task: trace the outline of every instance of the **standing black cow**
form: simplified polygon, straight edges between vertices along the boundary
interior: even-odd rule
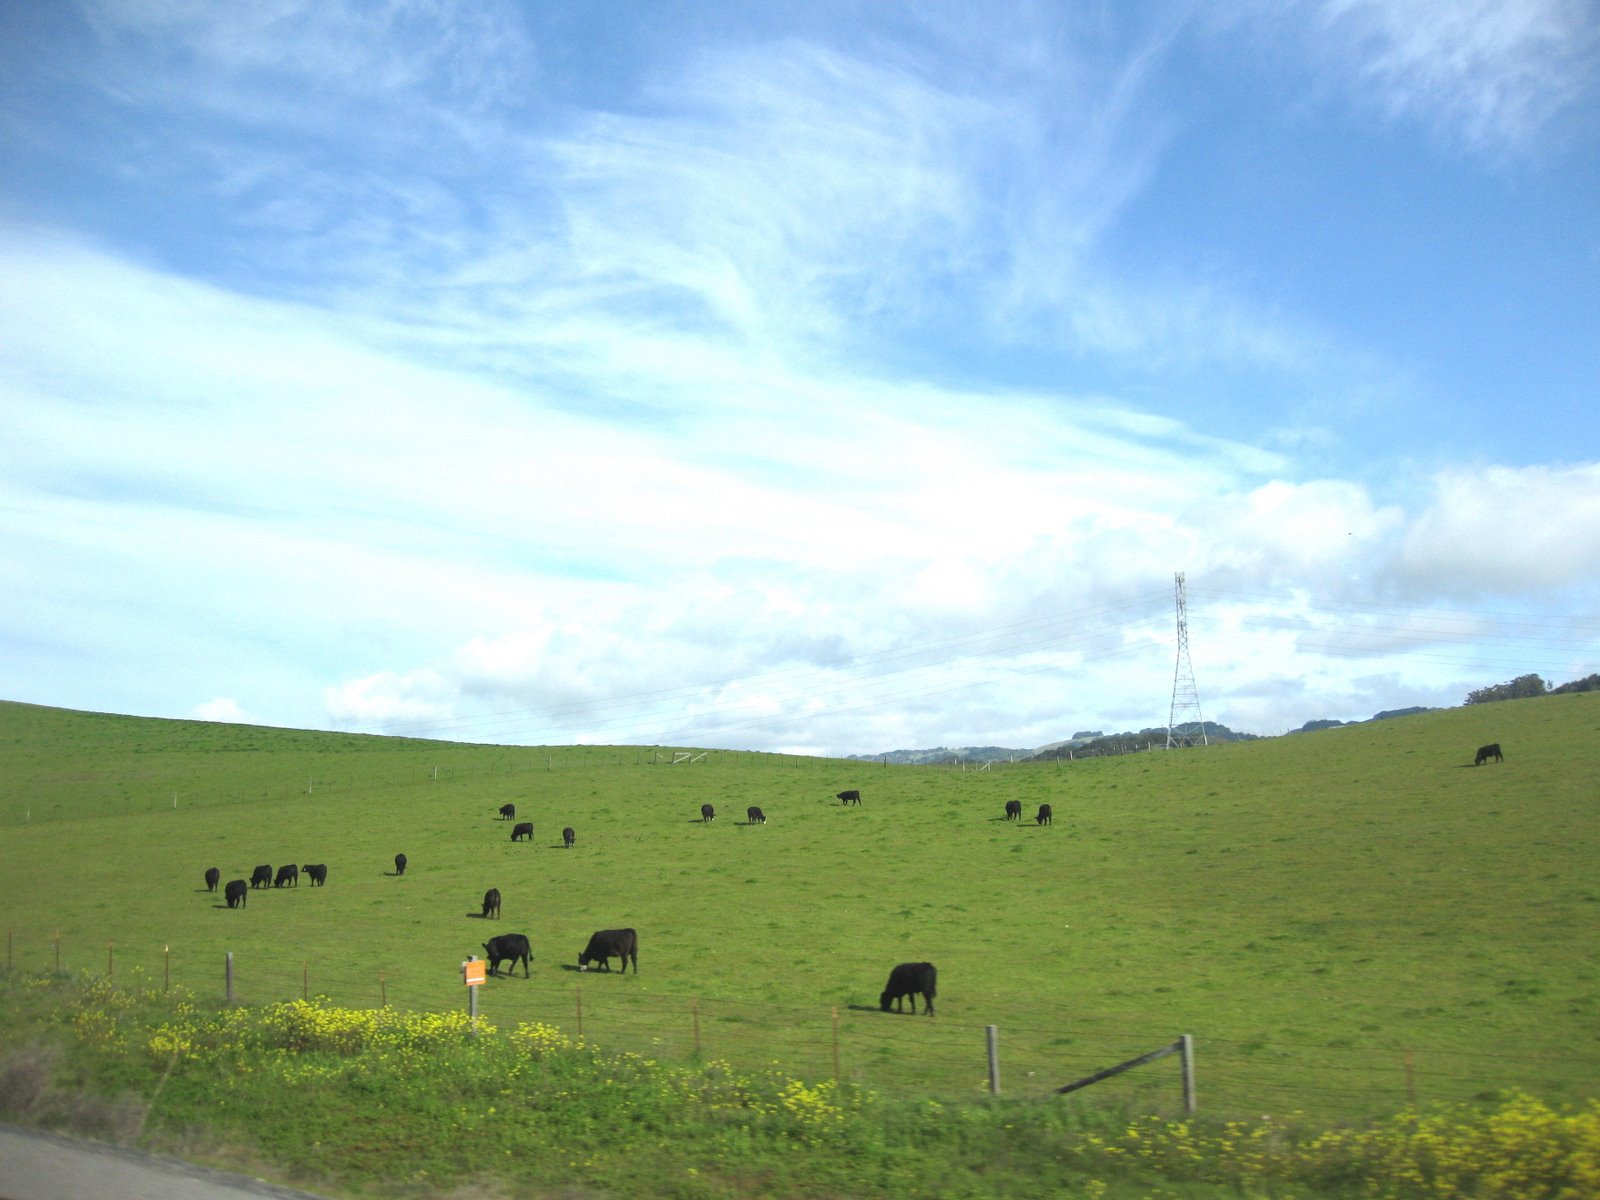
[[[631,958],[636,976],[638,971],[637,958],[637,934],[633,928],[596,931],[591,935],[587,947],[578,957],[579,970],[586,970],[590,962],[597,962],[609,973],[609,957],[619,957],[621,961],[620,971],[625,974]]]
[[[1503,762],[1503,755],[1500,746],[1497,742],[1480,747],[1477,751],[1475,759],[1475,766],[1480,766],[1491,759],[1497,762]]]
[[[220,870],[216,867],[211,867],[206,870],[204,876],[208,892],[215,892],[220,880]]]
[[[755,824],[766,824],[766,818],[762,809],[756,806],[747,807],[747,822],[752,825]]]
[[[394,862],[396,869],[395,874],[399,876],[403,876],[405,872],[407,864],[407,858],[404,853],[400,853],[395,856]]]
[[[270,864],[262,864],[254,868],[250,884],[251,890],[260,887],[271,887],[273,883],[273,869]]]
[[[842,804],[847,805],[853,804],[858,805],[861,803],[861,795],[859,789],[850,789],[836,793],[836,798],[840,800]]]
[[[1020,821],[1022,814],[1022,805],[1020,801],[1016,800],[1011,800],[1006,802],[1005,807],[1005,819],[1009,821]]]
[[[499,919],[501,910],[501,894],[498,888],[491,888],[486,891],[483,899],[481,916],[486,919],[490,918]]]
[[[499,815],[502,820],[515,819],[515,804],[508,803],[501,806],[499,810]]]
[[[514,827],[511,836],[511,841],[527,840],[531,843],[534,836],[534,827],[532,822],[519,822]]]
[[[880,997],[881,1011],[888,1012],[892,1003],[896,1012],[902,1012],[901,1001],[909,996],[912,1007],[912,1014],[916,1013],[916,995],[922,994],[925,1004],[925,1014],[931,1017],[934,1013],[934,999],[936,995],[937,971],[933,964],[927,962],[899,964],[893,968],[885,988]]]
[[[575,830],[570,826],[564,828],[562,832],[563,844],[564,848],[569,849],[573,848],[575,844]]]
[[[277,888],[288,886],[298,886],[299,868],[293,864],[279,866],[273,886]]]
[[[525,978],[529,978],[529,963],[531,959],[531,948],[527,937],[522,934],[506,934],[493,937],[482,945],[489,963],[488,973],[498,975],[500,961],[509,961],[507,975],[514,974],[515,966],[519,960],[524,967]]]
[[[706,823],[712,821],[715,816],[714,806],[709,803],[704,803],[700,806],[701,818],[702,823]]]
[[[224,894],[227,905],[230,909],[245,906],[249,889],[244,879],[235,879],[227,883]]]
[[[325,864],[308,864],[301,867],[301,871],[309,878],[313,886],[325,886],[327,868]]]
[[[1037,825],[1044,825],[1053,824],[1053,813],[1051,805],[1046,803],[1040,805],[1035,819]]]

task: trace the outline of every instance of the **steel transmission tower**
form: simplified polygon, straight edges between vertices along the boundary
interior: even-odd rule
[[[1186,606],[1184,573],[1180,572],[1175,575],[1177,651],[1166,747],[1170,749],[1194,744],[1209,745],[1190,658]],[[1186,726],[1187,732],[1179,731]]]

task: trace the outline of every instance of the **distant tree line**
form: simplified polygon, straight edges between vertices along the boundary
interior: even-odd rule
[[[1466,698],[1466,704],[1477,704],[1555,694],[1600,690],[1600,674],[1595,674],[1551,688],[1538,674],[1526,674],[1506,682],[1474,690]]]

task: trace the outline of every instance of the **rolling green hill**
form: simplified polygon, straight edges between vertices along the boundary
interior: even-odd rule
[[[546,1020],[603,1043],[669,1058],[694,1052],[824,1077],[834,1071],[880,1088],[975,1097],[987,1086],[983,1027],[998,1025],[1004,1091],[1035,1094],[1190,1033],[1197,1039],[1200,1102],[1205,1111],[1350,1116],[1517,1086],[1557,1100],[1592,1095],[1600,1069],[1600,695],[1589,693],[1489,704],[1255,742],[1084,761],[955,770],[698,750],[677,766],[668,748],[508,748],[118,717],[0,703],[0,918],[16,968],[86,968],[221,996],[228,951],[241,1003],[323,993],[340,1002],[441,1010],[465,1005],[458,964],[491,932],[526,932],[535,949],[532,979],[491,979],[481,1000],[488,1021]],[[327,863],[328,885],[255,894],[236,912],[202,889],[206,866],[246,879],[255,863]],[[937,1017],[881,1015],[876,996],[893,963],[926,958],[941,969]],[[640,975],[578,974],[574,961],[590,930],[623,924],[640,930]],[[1168,1059],[1100,1086],[1096,1093],[1143,1107],[1173,1108],[1177,1070]],[[534,844],[514,844],[495,810],[508,801],[537,826]],[[488,885],[505,894],[502,921],[479,921],[477,905]],[[1506,763],[1474,769],[1472,751],[1487,740],[1503,743]],[[1030,816],[1020,827],[1000,818],[1014,797]],[[844,786],[863,790],[859,809],[833,800]],[[1054,805],[1053,827],[1031,822],[1038,803]],[[748,804],[764,807],[767,826],[744,825]],[[577,829],[575,850],[558,849],[562,825]],[[404,878],[392,874],[397,850],[411,859]],[[717,821],[699,822],[701,802],[717,805]]]

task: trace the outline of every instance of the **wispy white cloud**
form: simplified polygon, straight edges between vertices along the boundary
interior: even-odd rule
[[[1588,0],[1468,0],[1442,5],[1425,0],[1316,0],[1323,27],[1370,100],[1391,116],[1419,121],[1453,142],[1494,154],[1523,147],[1584,92],[1593,90],[1600,61],[1600,15]]]

